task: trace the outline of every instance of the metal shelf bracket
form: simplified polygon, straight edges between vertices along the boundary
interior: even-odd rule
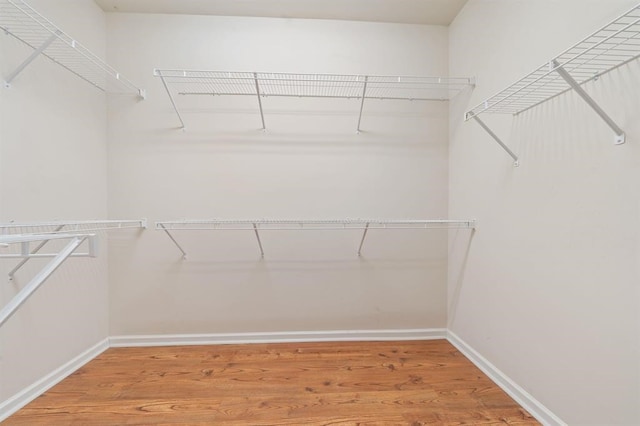
[[[253,73],[255,85],[257,98],[260,112],[262,126],[261,130],[265,131],[266,129],[262,104],[260,87],[257,73]]]
[[[366,223],[363,233],[361,241],[357,252],[358,256],[361,256],[362,252],[362,248],[369,228],[370,223]]]
[[[571,47],[504,89],[467,111],[465,115],[465,120],[475,119],[492,138],[498,142],[517,163],[517,158],[506,146],[477,116],[483,113],[489,113],[517,115],[535,107],[551,99],[573,90],[586,102],[615,133],[614,145],[624,144],[626,138],[623,130],[583,88],[586,83],[594,82],[602,75],[640,58],[640,44],[637,39],[640,32],[640,3]]]
[[[497,143],[501,146],[514,161],[514,167],[519,167],[519,160],[516,154],[496,135],[479,117],[474,115],[473,118]]]
[[[264,252],[260,237],[257,225],[256,223],[252,223],[253,227],[256,237],[259,248],[260,249],[261,257],[264,258]]]
[[[141,99],[145,99],[146,93],[82,45],[29,5],[23,0],[0,0],[0,29],[34,50],[31,55],[10,74],[5,78],[4,87],[10,87],[13,80],[31,63],[40,55],[44,56],[105,93],[128,93],[137,95]]]
[[[21,252],[14,254],[0,254],[0,258],[22,259],[8,274],[10,282],[14,278],[15,274],[32,258],[47,258],[56,256],[50,253],[41,254],[40,251],[48,244],[51,239],[57,239],[61,232],[67,235],[82,235],[99,231],[130,229],[147,229],[147,219],[133,220],[64,221],[54,222],[12,223],[4,224],[0,224],[0,229],[6,239],[16,235],[22,235],[26,238],[30,235],[47,235],[51,238],[42,238],[37,246],[31,250],[30,245],[31,240],[21,242]],[[80,253],[74,252],[70,257],[84,257],[86,256],[95,257],[97,250],[96,239],[91,239],[88,253]],[[39,230],[37,234],[29,231],[35,228]],[[8,232],[10,230],[14,232],[13,234]]]
[[[185,130],[186,129],[184,121],[173,96],[168,86],[164,76],[162,74],[158,69],[154,69],[154,75],[160,78],[163,85],[168,95],[171,104],[181,124],[180,129]]]
[[[159,224],[156,225],[167,234],[166,235],[170,238],[170,239],[182,253],[182,259],[185,260],[187,259],[187,254],[186,252],[171,233],[166,227],[164,224]]]
[[[598,104],[580,85],[555,58],[549,65],[552,68],[559,74],[588,105],[598,114],[615,133],[614,145],[624,144],[626,138],[625,133],[607,114]]]
[[[22,244],[22,251],[29,254],[28,245],[29,242],[41,240],[44,242],[50,239],[72,239],[69,243],[55,255],[51,261],[0,310],[0,328],[28,299],[58,268],[68,258],[72,256],[76,250],[85,240],[89,239],[89,256],[95,257],[95,251],[96,243],[94,235],[28,235],[26,236],[9,236],[2,240],[12,243],[18,243]]]
[[[5,88],[11,88],[11,82],[32,62],[39,56],[43,53],[45,49],[51,45],[58,37],[59,32],[53,34],[41,45],[21,64],[5,79]]]
[[[361,131],[361,123],[364,106],[365,101],[366,97],[367,88],[368,80],[368,76],[365,76],[364,79],[363,88],[361,98],[361,102],[357,127],[356,133],[359,134]]]
[[[28,262],[31,257],[39,252],[50,240],[44,240],[36,247],[15,266],[8,274],[9,280],[13,280],[15,274],[22,266]],[[64,224],[55,228],[54,232],[58,232],[62,230],[65,226]],[[24,245],[23,247],[23,254],[24,252]]]

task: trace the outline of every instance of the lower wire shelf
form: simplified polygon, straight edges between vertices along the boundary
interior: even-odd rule
[[[0,228],[1,236],[8,240],[20,235],[26,238],[39,235],[49,235],[50,238],[40,239],[41,243],[32,250],[23,248],[20,253],[6,254],[0,254],[0,259],[5,258],[19,258],[23,259],[8,273],[10,281],[19,269],[32,258],[47,257],[54,257],[56,254],[41,254],[40,252],[49,241],[55,239],[52,235],[69,234],[90,234],[105,231],[131,229],[147,229],[147,219],[136,219],[132,220],[77,220],[15,223],[0,223]],[[77,257],[76,253],[71,257]]]
[[[74,256],[86,256],[95,257],[95,249],[97,245],[96,236],[93,234],[73,234],[24,234],[0,235],[0,246],[5,247],[15,244],[21,244],[21,254],[18,256],[27,259],[33,255],[29,248],[30,243],[35,242],[45,243],[52,240],[70,240],[67,244],[55,254],[51,255],[53,259],[35,275],[0,311],[0,328],[51,275],[67,258]],[[76,251],[82,244],[85,240],[89,242],[89,250],[85,253],[80,253]]]
[[[5,306],[0,309],[0,327],[4,324],[55,271],[70,257],[97,257],[98,239],[96,232],[112,230],[129,229],[143,229],[147,227],[145,218],[134,220],[96,220],[17,223],[0,223],[0,259],[22,259],[8,274],[9,280],[13,280],[15,273],[31,259],[38,258],[47,258],[51,259],[25,286],[21,288]],[[64,246],[56,246],[54,250],[47,253],[40,252],[51,241],[67,241]],[[87,247],[85,251],[80,251],[83,246]],[[34,248],[30,248],[33,243],[37,243]],[[3,252],[6,248],[10,252]]]
[[[211,220],[194,220],[160,221],[156,222],[156,230],[165,232],[186,259],[187,253],[175,237],[173,231],[199,231],[228,230],[251,231],[255,234],[261,256],[265,255],[260,236],[260,231],[285,230],[362,230],[363,232],[357,253],[360,257],[368,231],[374,229],[476,229],[476,220],[439,220],[403,219],[267,219],[213,219]]]

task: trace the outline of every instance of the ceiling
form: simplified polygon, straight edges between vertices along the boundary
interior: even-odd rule
[[[433,25],[449,25],[468,0],[94,0],[106,12],[152,13],[206,15],[266,17],[315,19],[329,19]]]

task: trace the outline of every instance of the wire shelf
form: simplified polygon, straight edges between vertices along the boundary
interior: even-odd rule
[[[59,221],[12,223],[0,223],[0,237],[15,234],[29,235],[30,234],[39,234],[43,235],[59,233],[92,232],[125,229],[144,229],[148,226],[146,219],[138,219],[134,220],[95,220],[73,221]]]
[[[214,219],[212,220],[188,220],[156,222],[156,230],[164,231],[186,259],[187,253],[171,232],[176,231],[200,231],[223,230],[235,230],[254,231],[261,256],[264,257],[264,251],[260,235],[260,231],[271,230],[359,230],[363,232],[357,253],[360,257],[368,231],[372,229],[457,229],[462,228],[475,229],[475,220],[425,220],[403,219],[386,220],[374,219],[242,219],[236,220]]]
[[[576,44],[537,69],[500,92],[484,101],[467,112],[464,117],[468,120],[482,113],[519,114],[544,102],[574,88],[557,71],[564,69],[579,86],[596,79],[601,75],[640,57],[640,3],[629,11]]]
[[[155,69],[155,75],[163,78],[177,95],[234,95],[300,97],[337,98],[358,99],[362,98],[365,81],[368,87],[364,99],[436,100],[447,100],[472,83],[471,79],[467,78],[347,75],[329,74],[303,74],[251,72],[170,70]]]
[[[146,229],[147,225],[146,219],[139,219],[135,220],[96,220],[74,221],[57,221],[22,223],[0,223],[0,246],[5,246],[10,243],[22,242],[22,250],[18,253],[0,254],[0,258],[19,258],[23,259],[8,274],[11,280],[30,258],[51,257],[56,255],[39,253],[50,240],[70,238],[74,236],[85,238],[91,236],[92,247],[89,254],[68,254],[72,257],[88,255],[94,256],[95,248],[94,234],[101,231],[128,229]],[[43,241],[31,251],[27,244],[33,241]]]
[[[6,81],[7,86],[21,70],[40,53],[95,87],[105,92],[116,93],[131,93],[144,98],[145,92],[130,81],[83,46],[22,0],[0,0],[0,29],[35,50],[34,55],[18,68]]]
[[[156,230],[251,230],[255,229],[266,230],[333,230],[352,229],[361,230],[366,228],[371,229],[442,229],[471,228],[475,227],[475,220],[412,220],[348,219],[253,219],[231,220],[220,219],[216,220],[189,220],[156,222]]]
[[[359,132],[364,100],[447,101],[464,89],[474,84],[472,78],[350,75],[330,74],[309,74],[219,71],[177,70],[156,69],[153,74],[161,79],[183,128],[185,124],[178,108],[177,98],[183,96],[252,96],[257,98],[264,130],[265,128],[262,98],[273,97],[360,99],[360,116],[357,129]]]

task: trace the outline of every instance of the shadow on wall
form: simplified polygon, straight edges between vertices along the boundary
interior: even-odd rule
[[[471,232],[461,232],[458,229],[454,234],[450,248],[449,259],[453,259],[453,253],[464,250],[460,261],[457,265],[453,262],[450,263],[456,266],[449,269],[451,279],[450,282],[454,284],[453,292],[449,300],[448,313],[448,327],[450,328],[455,321],[458,304],[462,287],[465,281],[465,275],[469,256],[471,249],[472,243],[476,230],[472,228]]]
[[[282,272],[311,272],[362,271],[384,270],[389,271],[396,270],[403,271],[424,269],[425,265],[436,267],[441,265],[443,261],[430,259],[426,257],[398,260],[394,259],[371,259],[359,258],[355,260],[267,260],[258,258],[254,260],[217,261],[213,260],[185,260],[178,258],[174,261],[165,265],[165,272],[169,275],[191,275],[195,276],[217,272],[238,273],[243,273],[249,270],[268,270]]]
[[[450,101],[449,116],[450,114],[450,129],[449,142],[453,143],[457,140],[456,136],[458,131],[462,128],[460,124],[464,121],[466,112],[471,105],[471,99],[473,92],[475,86],[469,86],[462,90],[457,96],[453,97]]]
[[[535,161],[556,162],[570,161],[571,163],[580,162],[605,155],[610,155],[615,142],[615,133],[606,124],[575,91],[570,90],[514,117],[512,121],[512,134],[506,141],[521,157],[524,163]],[[640,97],[632,95],[624,88],[637,86],[640,73],[640,61],[636,61],[613,70],[582,86],[585,90],[615,123],[624,130],[628,138],[635,133],[634,127],[638,121],[629,113],[640,109]],[[517,147],[515,142],[521,142]]]

